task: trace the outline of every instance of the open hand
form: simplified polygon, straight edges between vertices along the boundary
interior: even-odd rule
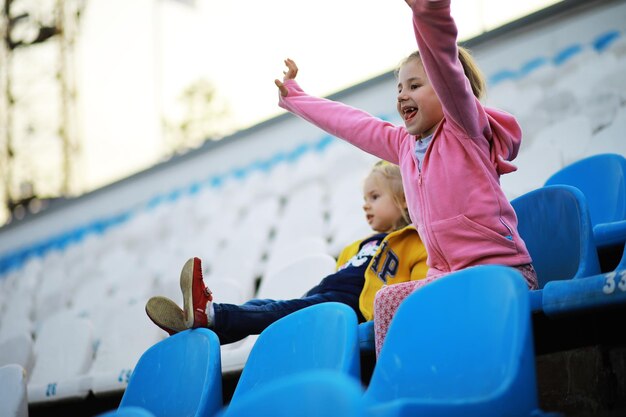
[[[284,97],[288,96],[288,91],[286,87],[285,87],[283,83],[285,80],[295,79],[297,74],[298,70],[297,66],[293,60],[287,58],[284,62],[287,67],[287,71],[283,71],[284,76],[283,77],[283,81],[282,83],[279,79],[275,79],[275,85],[279,88],[280,94]]]

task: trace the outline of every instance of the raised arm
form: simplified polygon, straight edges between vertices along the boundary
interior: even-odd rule
[[[279,106],[306,120],[330,134],[340,138],[379,158],[398,164],[398,158],[400,147],[407,133],[403,128],[377,118],[366,112],[338,102],[322,98],[310,96],[304,92],[295,80],[298,70],[296,64],[288,58],[285,62],[287,69],[284,73],[283,81],[276,79],[275,83],[279,90]]]
[[[473,94],[470,83],[464,73],[462,65],[458,57],[457,37],[458,33],[456,25],[450,13],[450,0],[404,0],[413,10],[413,24],[419,51],[427,75],[441,102],[445,116],[452,121],[471,138],[485,135],[488,128],[488,121],[482,106]]]

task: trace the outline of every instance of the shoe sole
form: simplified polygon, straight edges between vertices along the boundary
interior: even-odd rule
[[[157,296],[149,299],[145,307],[146,314],[147,314],[151,321],[163,330],[170,334],[172,334],[187,330],[185,323],[183,310],[173,301],[165,297]]]
[[[194,321],[193,290],[192,291],[193,284],[194,258],[190,258],[183,266],[180,277],[180,285],[183,296],[183,317],[185,324],[188,328],[193,328]]]

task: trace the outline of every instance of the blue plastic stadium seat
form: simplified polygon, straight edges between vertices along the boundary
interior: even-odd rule
[[[110,411],[98,415],[95,417],[155,417],[155,415],[145,409],[138,407],[126,407]]]
[[[285,417],[326,417],[330,416],[353,417],[360,417],[365,416],[361,385],[352,377],[340,372],[327,371],[312,371],[298,374],[292,377],[283,378],[263,385],[231,404],[223,410],[219,417],[239,417],[262,416]]]
[[[134,370],[117,410],[112,412],[111,416],[141,415],[139,414],[129,414],[127,408],[140,408],[152,413],[155,417],[166,416],[213,416],[223,407],[219,339],[210,329],[196,329],[182,332],[167,338],[149,348],[140,358]]]
[[[536,383],[534,350],[528,290],[524,279],[517,270],[503,266],[490,265],[470,268],[448,275],[412,293],[400,306],[393,320],[364,397],[369,415],[384,416],[520,416],[539,415]]]
[[[543,187],[520,196],[511,202],[518,217],[518,229],[530,252],[539,280],[539,290],[530,291],[530,302],[532,311],[541,311],[543,307],[543,289],[546,283],[555,280],[566,280],[600,274],[600,266],[596,250],[592,238],[593,234],[586,201],[584,195],[574,187],[561,185]],[[372,351],[374,347],[374,330],[373,321],[359,324],[359,343],[362,351]]]
[[[606,273],[574,280],[548,282],[543,291],[543,312],[549,316],[583,313],[590,311],[610,308],[621,305],[626,307],[626,270],[622,269]]]
[[[622,254],[622,258],[615,270],[610,272],[574,280],[548,282],[543,289],[543,311],[549,316],[584,313],[593,310],[607,309],[617,306],[626,306],[626,251]]]
[[[594,243],[589,211],[586,200],[581,191],[574,187],[566,185],[554,185],[539,188],[514,199],[511,203],[518,217],[518,230],[525,242],[532,258],[534,267],[537,272],[540,290],[531,291],[531,309],[539,312],[542,308],[542,290],[549,281],[566,280],[596,275],[601,272],[596,247]]]
[[[328,302],[311,306],[293,313],[277,321],[265,329],[260,335],[250,353],[232,397],[231,404],[235,404],[249,393],[268,383],[313,370],[329,370],[343,373],[357,379],[360,378],[360,359],[357,332],[358,321],[355,312],[345,304],[334,302]]]
[[[622,244],[626,242],[626,158],[618,154],[600,154],[588,157],[563,168],[548,179],[546,185],[564,184],[573,186],[581,190],[587,199],[590,213],[595,241],[598,247]]]

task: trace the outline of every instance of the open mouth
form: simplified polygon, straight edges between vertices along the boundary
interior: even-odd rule
[[[417,113],[418,109],[415,107],[407,107],[402,109],[402,115],[405,121],[406,122],[407,122],[414,118]]]

